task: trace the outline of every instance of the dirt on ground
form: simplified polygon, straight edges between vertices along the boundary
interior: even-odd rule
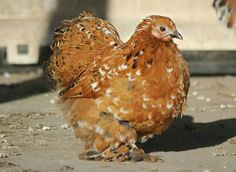
[[[0,171],[17,171],[30,172],[53,171],[76,171],[87,172],[99,171],[103,172],[110,171],[132,171],[139,172],[143,171],[148,172],[168,171],[179,172],[219,172],[223,171],[232,172],[236,172],[236,77],[231,76],[217,77],[192,77],[191,82],[191,87],[188,100],[188,106],[182,117],[175,120],[169,129],[161,135],[156,137],[141,145],[147,153],[159,156],[163,161],[155,163],[145,162],[102,162],[86,161],[78,159],[78,154],[82,152],[83,145],[81,140],[75,138],[71,129],[65,122],[62,114],[57,106],[57,92],[52,90],[52,84],[45,80],[40,71],[30,73],[23,73],[17,74],[3,73],[0,77]]]

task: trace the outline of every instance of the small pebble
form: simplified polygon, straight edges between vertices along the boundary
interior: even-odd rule
[[[53,99],[51,99],[50,102],[51,104],[55,104],[56,101]]]
[[[214,156],[226,156],[227,154],[227,152],[223,150],[216,150],[218,151],[212,152],[213,157]]]
[[[0,152],[0,158],[7,158],[8,156],[6,152]]]
[[[33,132],[35,130],[31,127],[28,127],[27,131],[28,129],[28,132]]]
[[[7,141],[8,140],[4,139],[0,141],[0,143],[7,143]]]
[[[48,126],[43,126],[42,129],[44,131],[45,131],[52,129]]]
[[[19,148],[19,146],[11,144],[7,144],[9,145],[4,145],[3,144],[2,149],[14,149]]]
[[[7,136],[4,134],[0,134],[0,138],[3,138]]]
[[[226,105],[222,104],[220,106],[221,109],[225,109],[226,107]]]
[[[231,93],[230,96],[232,97],[236,97],[236,93]]]
[[[42,124],[36,124],[35,128],[37,128],[38,129],[43,127]]]
[[[204,100],[207,102],[211,102],[211,98],[208,97]]]
[[[203,169],[203,172],[209,172],[211,171],[207,169]]]
[[[5,114],[0,114],[0,118],[6,119],[7,117],[7,115]]]
[[[41,140],[38,142],[40,146],[47,146],[48,145],[47,141],[43,140]]]
[[[198,95],[197,100],[202,100],[200,101],[205,100],[205,96],[199,96]]]
[[[68,129],[69,128],[69,124],[63,124],[59,127],[63,129]]]
[[[236,144],[236,139],[232,138],[234,139],[230,139],[229,142],[231,144]]]
[[[20,156],[22,154],[19,152],[15,152],[14,155],[16,156]]]
[[[196,91],[192,92],[193,97],[194,96],[197,96],[199,94],[197,93],[199,92]]]
[[[74,170],[74,167],[68,166],[69,165],[65,165],[59,169],[61,169],[61,171],[67,171]]]

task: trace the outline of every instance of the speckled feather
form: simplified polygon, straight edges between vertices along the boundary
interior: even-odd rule
[[[85,145],[86,159],[93,157],[88,155],[89,150],[96,151],[96,159],[115,160],[127,160],[132,157],[131,153],[138,148],[135,146],[136,140],[145,141],[154,134],[159,134],[166,130],[169,126],[174,117],[181,115],[183,109],[186,103],[187,95],[189,87],[189,71],[186,63],[176,45],[172,40],[164,41],[156,37],[156,33],[152,34],[153,28],[159,23],[167,23],[170,27],[175,29],[175,25],[169,18],[158,16],[151,16],[145,19],[138,26],[133,36],[126,43],[122,43],[116,31],[112,25],[105,21],[94,16],[94,14],[85,12],[80,15],[80,17],[66,23],[56,34],[52,48],[54,54],[50,57],[46,70],[50,77],[57,81],[60,89],[61,104],[63,105],[65,115],[74,129],[77,136],[81,138],[85,141]],[[98,26],[94,23],[99,23],[104,27],[99,30],[93,29]],[[118,154],[111,152],[115,150],[122,151],[126,150],[126,153]],[[86,31],[80,31],[82,27],[76,27],[82,23]],[[101,31],[104,28],[113,34],[107,34]],[[87,29],[92,33],[93,37],[88,38]],[[127,150],[120,146],[127,146]],[[73,48],[77,46],[81,49]]]
[[[109,53],[113,46],[112,42],[118,44],[122,43],[117,32],[113,26],[108,22],[96,17],[94,13],[88,12],[83,12],[80,16],[72,20],[64,21],[64,25],[62,27],[55,29],[55,34],[53,42],[51,46],[53,53],[52,55],[46,63],[45,68],[46,73],[48,77],[53,79],[58,82],[59,87],[68,85],[75,80],[77,80],[87,74],[89,66],[93,59],[99,56],[103,56],[104,52],[105,54]]]

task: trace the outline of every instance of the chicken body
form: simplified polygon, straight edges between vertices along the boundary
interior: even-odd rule
[[[222,21],[228,28],[232,28],[236,29],[236,0],[214,0],[213,5],[213,6],[215,9],[218,17],[220,21]]]
[[[84,12],[77,18],[66,22],[63,27],[57,29],[52,48],[53,53],[45,65],[45,70],[49,77],[55,80],[60,90],[59,94],[64,113],[69,122],[74,129],[76,136],[84,140],[85,146],[85,152],[81,158],[88,159],[119,161],[123,161],[131,159],[140,160],[147,158],[144,152],[134,144],[138,141],[144,142],[155,134],[159,134],[168,128],[174,117],[180,116],[185,105],[189,86],[189,71],[186,63],[176,45],[172,40],[173,37],[183,38],[177,31],[174,23],[169,18],[160,16],[150,16],[143,20],[138,26],[133,36],[125,44],[121,41],[114,27],[109,23],[88,12]]]

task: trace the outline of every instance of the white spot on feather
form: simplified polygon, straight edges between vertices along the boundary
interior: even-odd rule
[[[144,102],[142,105],[143,109],[146,109],[147,107],[147,106]]]
[[[113,71],[114,75],[119,76],[119,73],[115,70],[117,69],[113,69]]]
[[[144,101],[149,101],[151,99],[149,98],[148,98],[146,94],[143,94],[142,97]]]
[[[95,132],[101,135],[104,135],[105,132],[104,129],[103,129],[99,126],[95,126]]]
[[[152,108],[157,108],[157,105],[153,104],[152,105],[151,104]]]
[[[101,29],[103,33],[107,36],[110,34],[112,34],[108,29],[104,28]]]
[[[149,140],[149,139],[154,137],[154,134],[150,134],[148,135],[142,136],[141,141],[140,139],[141,143],[144,143]]]
[[[139,55],[143,55],[144,53],[144,51],[142,49],[139,53]]]
[[[118,105],[120,100],[120,98],[118,97],[114,97],[116,98],[113,98],[112,102],[116,105]]]
[[[167,72],[169,73],[173,72],[173,68],[167,68]]]
[[[112,73],[113,71],[111,69],[109,72],[108,70],[107,77],[109,79],[113,78],[112,77]]]
[[[120,109],[120,112],[125,114],[129,113],[129,111],[124,109],[122,106]]]
[[[135,81],[135,79],[136,78],[132,77],[132,73],[128,73],[127,76],[128,76],[128,80],[131,81]]]
[[[91,83],[91,86],[94,91],[97,86],[98,86],[98,82],[94,82],[96,83]]]
[[[110,97],[112,92],[112,90],[113,89],[110,88],[106,89],[105,93],[107,97]]]
[[[143,80],[142,83],[143,86],[146,85],[146,80]]]
[[[107,29],[104,33],[108,36],[109,34],[113,34],[108,30]]]
[[[126,138],[124,135],[120,135],[120,140],[121,142],[125,142]]]
[[[177,96],[171,95],[171,99],[175,99],[176,97]]]
[[[101,101],[98,97],[95,101],[96,105],[98,105],[98,106],[102,103],[102,99]]]
[[[98,92],[101,88],[99,87],[95,89],[94,92]]]
[[[119,67],[118,65],[118,70],[120,70],[120,71],[124,70],[128,68],[128,66],[123,63],[123,65],[122,63]]]
[[[113,71],[111,70],[109,71],[108,72],[107,74],[109,75],[112,75]]]
[[[89,40],[90,39],[92,38],[92,34],[88,34],[87,36]]]
[[[105,76],[106,72],[104,71],[100,68],[99,69],[99,73],[103,76]]]
[[[97,66],[96,61],[93,61],[93,66],[96,67]]]
[[[105,70],[109,70],[111,68],[106,64],[102,65],[104,66]]]
[[[119,121],[123,120],[116,114],[114,114],[114,118],[118,120]]]
[[[151,120],[152,118],[152,114],[150,112],[148,115],[148,119]]]
[[[86,28],[84,27],[82,27],[79,29],[81,31]]]
[[[132,40],[131,45],[133,48],[136,44],[136,42],[134,41],[133,42]]]
[[[115,44],[115,41],[112,41],[108,44],[111,46]]]
[[[141,72],[139,68],[136,72],[136,75],[139,76],[141,75]]]
[[[112,106],[108,106],[107,109],[109,113],[112,113],[113,111],[113,107]]]
[[[174,106],[173,105],[172,103],[167,103],[166,107],[168,108],[166,109],[170,109]]]

